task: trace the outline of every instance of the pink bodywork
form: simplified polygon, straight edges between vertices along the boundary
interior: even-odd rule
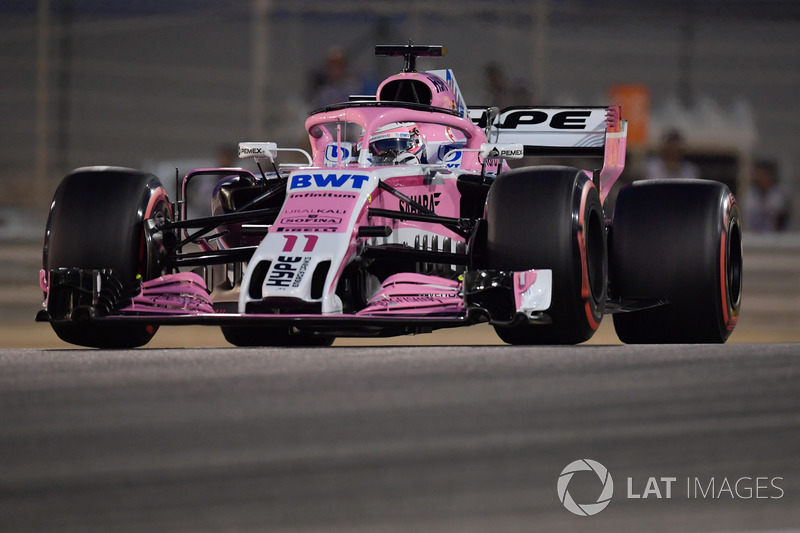
[[[627,125],[621,118],[621,106],[610,106],[607,111],[606,130],[603,167],[600,173],[600,196],[601,202],[605,202],[605,200],[624,169],[627,139]]]
[[[358,199],[358,194],[346,191],[296,191],[288,195],[280,213],[270,231],[288,234],[302,232],[308,232],[311,227],[318,233],[340,233],[346,230],[353,209]],[[291,251],[293,247],[289,247],[286,251]],[[313,245],[308,251],[313,250]],[[285,235],[288,239],[291,235]]]
[[[379,107],[352,107],[317,113],[308,118],[305,125],[312,144],[313,166],[323,167],[325,163],[325,150],[328,144],[337,142],[336,138],[324,128],[319,126],[337,122],[350,122],[358,124],[364,129],[360,151],[368,150],[369,138],[377,128],[395,122],[413,122],[429,130],[434,124],[444,132],[448,126],[463,134],[466,140],[465,150],[477,150],[464,152],[461,168],[465,170],[479,172],[481,167],[477,151],[483,143],[487,142],[484,132],[469,119],[443,112],[425,111],[403,108]],[[349,167],[359,167],[358,163],[353,162],[345,166]]]
[[[326,169],[325,152],[330,143],[341,145],[342,139],[323,126],[339,123],[356,123],[363,129],[359,148],[361,152],[369,152],[369,139],[377,128],[395,122],[414,122],[434,146],[445,144],[463,151],[458,168],[465,172],[480,173],[484,163],[479,155],[482,144],[487,142],[486,133],[467,117],[449,113],[444,109],[430,111],[400,107],[362,105],[328,110],[313,114],[305,122],[312,149],[312,169]],[[293,249],[296,243],[303,243],[309,253],[313,250],[314,234],[308,235],[310,226],[320,233],[340,233],[346,230],[349,221],[356,215],[356,228],[363,225],[416,228],[436,233],[443,239],[448,236],[453,242],[463,242],[464,238],[445,227],[432,223],[368,217],[367,208],[402,210],[405,204],[384,190],[374,189],[367,204],[355,214],[358,194],[345,192],[297,191],[290,192],[270,232],[281,233],[286,240],[284,251]],[[363,309],[353,315],[325,315],[332,318],[398,315],[426,317],[465,317],[466,311],[461,282],[440,277],[413,273],[400,273],[388,277]],[[198,316],[214,314],[214,308],[203,279],[196,274],[185,272],[165,276],[141,283],[140,294],[118,313],[125,315],[183,315]],[[429,176],[411,172],[384,179],[387,184],[409,196],[425,197],[429,208],[440,216],[459,217],[459,195],[454,178],[431,184]],[[601,200],[605,200],[622,171],[625,159],[626,134],[619,107],[608,107],[604,162],[599,178]],[[536,270],[513,273],[515,308],[521,307],[521,296],[537,280]],[[457,107],[456,95],[446,90],[436,92],[434,105]],[[336,169],[369,169],[366,165],[355,161],[343,162],[340,157]],[[356,253],[357,244],[355,231],[348,245],[348,258]],[[48,293],[46,273],[42,271],[39,281],[46,298]],[[206,251],[214,249],[205,239],[196,241]],[[345,261],[338,266],[337,279],[345,265]],[[437,171],[447,173],[447,168],[439,167]],[[182,215],[186,218],[185,205]],[[303,211],[315,213],[310,216]]]
[[[376,295],[372,297],[365,308],[356,314],[360,315],[389,314],[461,315],[465,309],[460,282],[439,277],[410,273],[400,273],[388,277]]]
[[[522,295],[535,283],[537,276],[535,269],[534,271],[513,272],[513,284],[515,301],[515,305],[518,310],[522,306]]]
[[[459,217],[459,200],[460,196],[455,179],[448,179],[437,185],[426,184],[424,176],[414,175],[386,179],[386,183],[410,197],[418,199],[438,215],[452,217]],[[371,202],[367,207],[375,207],[398,211],[403,209],[405,204],[396,197],[378,188],[374,194]],[[437,233],[443,237],[449,237],[455,240],[463,240],[463,237],[459,236],[447,228],[437,224],[413,221],[402,221],[402,226],[430,231]],[[360,223],[374,225],[387,225],[391,227],[396,227],[401,223],[394,219],[387,219],[380,217],[371,217],[367,220],[364,212],[364,216]]]
[[[184,272],[164,276],[141,283],[140,294],[132,299],[131,304],[121,309],[119,314],[195,314],[214,313],[213,304],[208,294],[204,280],[199,275],[189,272]]]

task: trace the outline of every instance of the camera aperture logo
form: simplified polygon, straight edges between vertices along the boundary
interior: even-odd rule
[[[562,471],[558,479],[557,488],[559,499],[566,509],[579,516],[591,516],[597,514],[607,507],[613,495],[614,486],[612,477],[604,465],[591,459],[579,459],[566,466]],[[568,486],[575,473],[581,471],[594,471],[603,487],[596,502],[579,504],[575,502],[568,490]]]

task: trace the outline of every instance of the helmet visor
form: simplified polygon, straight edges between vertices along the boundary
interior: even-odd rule
[[[374,141],[371,143],[370,148],[371,152],[376,155],[382,155],[390,153],[398,153],[409,150],[413,145],[413,141],[408,137],[394,137]]]

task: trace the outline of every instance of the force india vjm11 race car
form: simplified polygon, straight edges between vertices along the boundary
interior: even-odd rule
[[[627,130],[618,107],[553,108],[549,107],[467,108],[451,70],[416,72],[417,56],[443,56],[443,46],[376,46],[377,55],[404,56],[405,69],[381,83],[375,94],[313,111],[305,123],[312,151],[280,148],[269,142],[241,142],[239,156],[257,160],[259,173],[239,168],[196,169],[183,177],[177,202],[171,203],[158,177],[135,170],[115,167],[84,167],[65,176],[55,194],[48,219],[40,281],[46,300],[36,319],[49,322],[61,339],[78,345],[111,348],[144,346],[161,325],[200,324],[220,326],[227,341],[239,346],[329,345],[336,336],[391,336],[489,322],[504,341],[513,344],[573,344],[589,340],[606,314],[612,314],[618,338],[627,343],[724,342],[738,322],[742,286],[741,226],[738,207],[732,194],[722,183],[697,180],[637,181],[619,191],[613,215],[604,211],[604,202],[624,166]],[[552,165],[511,168],[507,161],[525,156],[595,156],[604,160],[599,171]],[[188,217],[190,183],[204,179],[214,182],[210,216]],[[301,154],[303,163],[282,163],[288,150]]]

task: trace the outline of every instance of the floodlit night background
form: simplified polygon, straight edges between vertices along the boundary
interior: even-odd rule
[[[800,238],[800,156],[797,151],[800,99],[800,3],[789,1],[677,1],[656,3],[627,0],[457,0],[387,2],[364,0],[312,1],[130,0],[122,3],[93,0],[0,0],[0,238],[17,246],[40,243],[50,199],[61,177],[72,168],[89,165],[116,165],[150,169],[171,186],[175,172],[224,162],[225,153],[240,141],[277,141],[280,146],[303,146],[303,121],[308,112],[345,90],[371,92],[383,78],[401,69],[400,59],[374,57],[374,44],[443,44],[449,50],[445,59],[419,59],[418,69],[453,68],[468,105],[601,105],[622,101],[632,131],[625,181],[641,178],[667,132],[676,128],[684,137],[688,157],[707,178],[725,181],[738,195],[748,228],[746,194],[755,161],[768,160],[777,168],[780,189],[791,209],[786,227],[778,234],[748,233],[745,237],[745,290],[741,325],[776,325],[776,340],[797,329],[800,306]],[[5,269],[0,287],[31,284],[35,301],[37,265],[29,272],[15,263]],[[5,292],[4,308],[16,301]]]

